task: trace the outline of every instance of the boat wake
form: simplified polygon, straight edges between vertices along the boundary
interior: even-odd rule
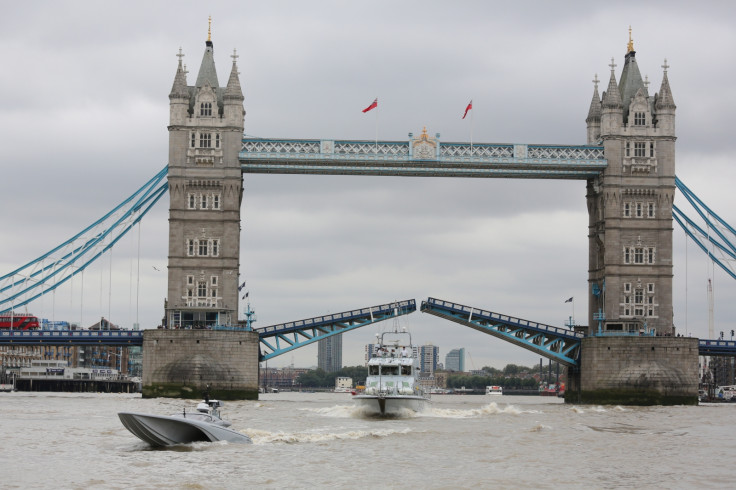
[[[584,408],[577,406],[573,406],[569,409],[574,413],[583,414],[587,412],[602,413],[606,413],[611,410],[618,412],[624,412],[629,411],[622,406],[616,406],[612,408],[605,408],[599,405],[600,406],[592,406]]]
[[[416,417],[418,413],[411,410],[403,410],[399,413],[395,414],[375,415],[363,407],[355,405],[334,405],[336,406],[317,408],[302,408],[301,410],[312,412],[326,417],[339,418],[388,418],[399,419]]]
[[[522,410],[513,405],[499,406],[496,402],[492,402],[478,409],[445,409],[434,407],[428,409],[422,412],[417,413],[417,416],[424,417],[455,418],[459,419],[466,418],[476,418],[494,415],[504,414],[509,415],[519,415],[527,413],[540,413],[536,410]]]
[[[324,433],[302,432],[293,433],[273,432],[249,428],[245,431],[255,444],[286,443],[286,444],[324,442],[338,440],[355,440],[367,438],[381,438],[390,436],[396,434],[406,434],[411,432],[409,428],[399,429],[354,430],[341,433]]]

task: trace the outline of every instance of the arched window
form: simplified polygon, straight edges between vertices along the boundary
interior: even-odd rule
[[[200,116],[211,116],[212,114],[212,103],[210,102],[204,102],[200,104]]]

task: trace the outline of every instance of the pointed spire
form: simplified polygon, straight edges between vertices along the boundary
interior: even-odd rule
[[[591,102],[588,115],[586,119],[586,123],[596,122],[597,120],[599,123],[601,116],[601,102],[598,90],[598,86],[599,80],[597,74],[596,74],[593,81],[594,85],[594,93]]]
[[[614,63],[614,59],[611,57],[611,73],[607,90],[606,91],[603,96],[602,103],[602,107],[606,108],[619,109],[623,108],[621,97],[616,79],[614,70],[617,65]]]
[[[219,87],[213,54],[213,44],[211,40],[211,15],[209,19],[208,36],[205,51],[195,85],[198,89],[202,87],[207,83],[215,90]]]
[[[624,65],[619,83],[619,90],[624,110],[624,120],[628,119],[629,106],[633,97],[641,90],[642,90],[645,97],[649,97],[648,92],[639,70],[635,57],[636,53],[633,46],[633,40],[631,36],[631,27],[629,27],[629,40]]]
[[[188,93],[186,77],[186,71],[183,66],[182,59],[184,55],[180,46],[177,56],[179,59],[178,66],[174,81],[169,97],[188,97]]]
[[[676,109],[676,108],[669,84],[667,73],[668,66],[666,58],[662,67],[664,71],[662,83],[656,100],[655,107],[658,111],[666,109]]]
[[[231,72],[227,84],[224,95],[224,99],[234,99],[242,101],[244,99],[239,79],[239,75],[237,67],[237,58],[239,57],[235,48],[232,55],[233,63]]]

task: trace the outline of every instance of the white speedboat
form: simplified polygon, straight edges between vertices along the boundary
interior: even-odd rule
[[[421,385],[419,381],[420,368],[418,359],[414,357],[410,334],[406,331],[402,332],[395,331],[382,333],[379,338],[379,347],[376,355],[368,361],[368,374],[364,391],[354,395],[353,399],[366,415],[399,415],[406,411],[418,412],[424,410],[430,403],[430,398]],[[402,337],[409,339],[402,342]]]
[[[196,410],[188,412],[184,409],[182,413],[166,416],[126,412],[118,412],[119,417],[123,425],[134,435],[153,446],[160,447],[203,441],[225,441],[239,443],[252,443],[251,439],[246,435],[229,428],[231,423],[220,417],[219,408],[224,405],[220,400],[206,400],[198,404]]]
[[[495,386],[486,386],[486,394],[489,395],[501,395],[503,394],[503,390],[501,386],[497,386],[493,385]]]

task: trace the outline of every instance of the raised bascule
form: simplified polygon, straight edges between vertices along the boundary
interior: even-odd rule
[[[664,60],[660,89],[650,96],[649,82],[641,77],[631,36],[618,82],[613,59],[607,87],[600,95],[596,75],[588,116],[586,145],[546,145],[445,142],[425,129],[403,141],[268,139],[244,138],[244,98],[234,51],[227,85],[220,87],[215,67],[213,43],[209,32],[195,85],[188,85],[181,52],[170,95],[169,164],[116,223],[125,223],[122,234],[168,189],[170,196],[168,278],[165,329],[147,330],[140,336],[124,339],[144,347],[143,396],[193,396],[206,385],[217,398],[257,398],[259,362],[336,334],[417,310],[412,299],[258,329],[238,328],[240,225],[244,175],[249,173],[366,175],[414,177],[564,179],[585,181],[589,223],[588,325],[570,329],[546,325],[434,297],[421,303],[421,311],[467,326],[522,347],[566,365],[570,369],[565,401],[580,403],[663,404],[697,404],[699,355],[736,355],[736,343],[679,337],[673,324],[672,264],[673,208],[681,225],[680,212],[673,204],[676,188],[692,195],[675,176],[675,105]],[[54,337],[25,332],[10,342],[60,342],[60,332]],[[81,244],[68,243],[75,252],[90,249],[109,232],[101,231]],[[736,258],[736,248],[726,239],[717,245]],[[59,266],[35,265],[38,269],[56,271]],[[9,297],[16,305],[25,290]],[[11,288],[25,283],[11,279]],[[157,184],[165,174],[169,182]]]

